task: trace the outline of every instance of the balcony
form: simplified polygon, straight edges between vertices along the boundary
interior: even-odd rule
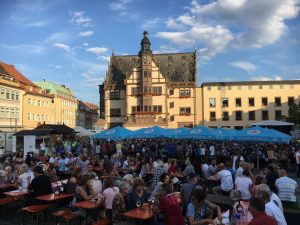
[[[162,117],[163,116],[159,116],[151,114],[146,114],[144,115],[131,115],[127,117],[127,120],[124,125],[128,127],[130,126],[135,127],[133,126],[140,127],[159,126],[167,126],[167,119]]]

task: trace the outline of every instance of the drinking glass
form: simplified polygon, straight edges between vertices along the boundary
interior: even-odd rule
[[[139,199],[136,203],[136,206],[139,208],[141,205],[142,204],[140,200]]]

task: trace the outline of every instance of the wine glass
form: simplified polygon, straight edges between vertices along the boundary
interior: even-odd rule
[[[141,205],[142,204],[140,200],[139,199],[136,203],[136,206],[139,208]]]

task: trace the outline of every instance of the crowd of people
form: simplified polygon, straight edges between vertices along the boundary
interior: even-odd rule
[[[88,200],[100,205],[99,209],[92,213],[92,219],[103,218],[109,218],[115,224],[130,224],[123,214],[127,211],[137,208],[150,201],[154,203],[153,210],[159,215],[163,215],[163,223],[169,225],[183,225],[214,224],[217,220],[222,221],[222,207],[207,200],[207,194],[229,196],[233,189],[240,193],[240,199],[249,202],[249,209],[254,218],[249,224],[253,225],[260,224],[283,225],[287,224],[283,211],[284,207],[297,206],[296,192],[298,185],[296,181],[287,176],[287,171],[296,168],[298,178],[300,174],[300,147],[296,143],[284,144],[246,143],[178,140],[125,140],[123,141],[98,141],[93,144],[67,141],[57,143],[55,148],[37,153],[29,153],[24,157],[23,150],[19,150],[16,155],[9,155],[4,158],[0,166],[0,185],[14,184],[21,190],[26,190],[30,193],[26,197],[25,205],[44,204],[35,197],[52,193],[55,189],[54,182],[67,179],[67,183],[63,187],[62,191],[74,194],[72,199],[60,206],[68,207],[75,213],[86,219],[86,211],[73,205],[77,202]],[[260,163],[261,169],[254,169],[258,159]],[[175,192],[180,192],[180,202]],[[155,223],[159,224],[161,220],[159,216]]]

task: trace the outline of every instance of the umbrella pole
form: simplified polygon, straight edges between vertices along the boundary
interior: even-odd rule
[[[257,169],[259,169],[259,157],[258,148],[256,148],[257,162]]]

